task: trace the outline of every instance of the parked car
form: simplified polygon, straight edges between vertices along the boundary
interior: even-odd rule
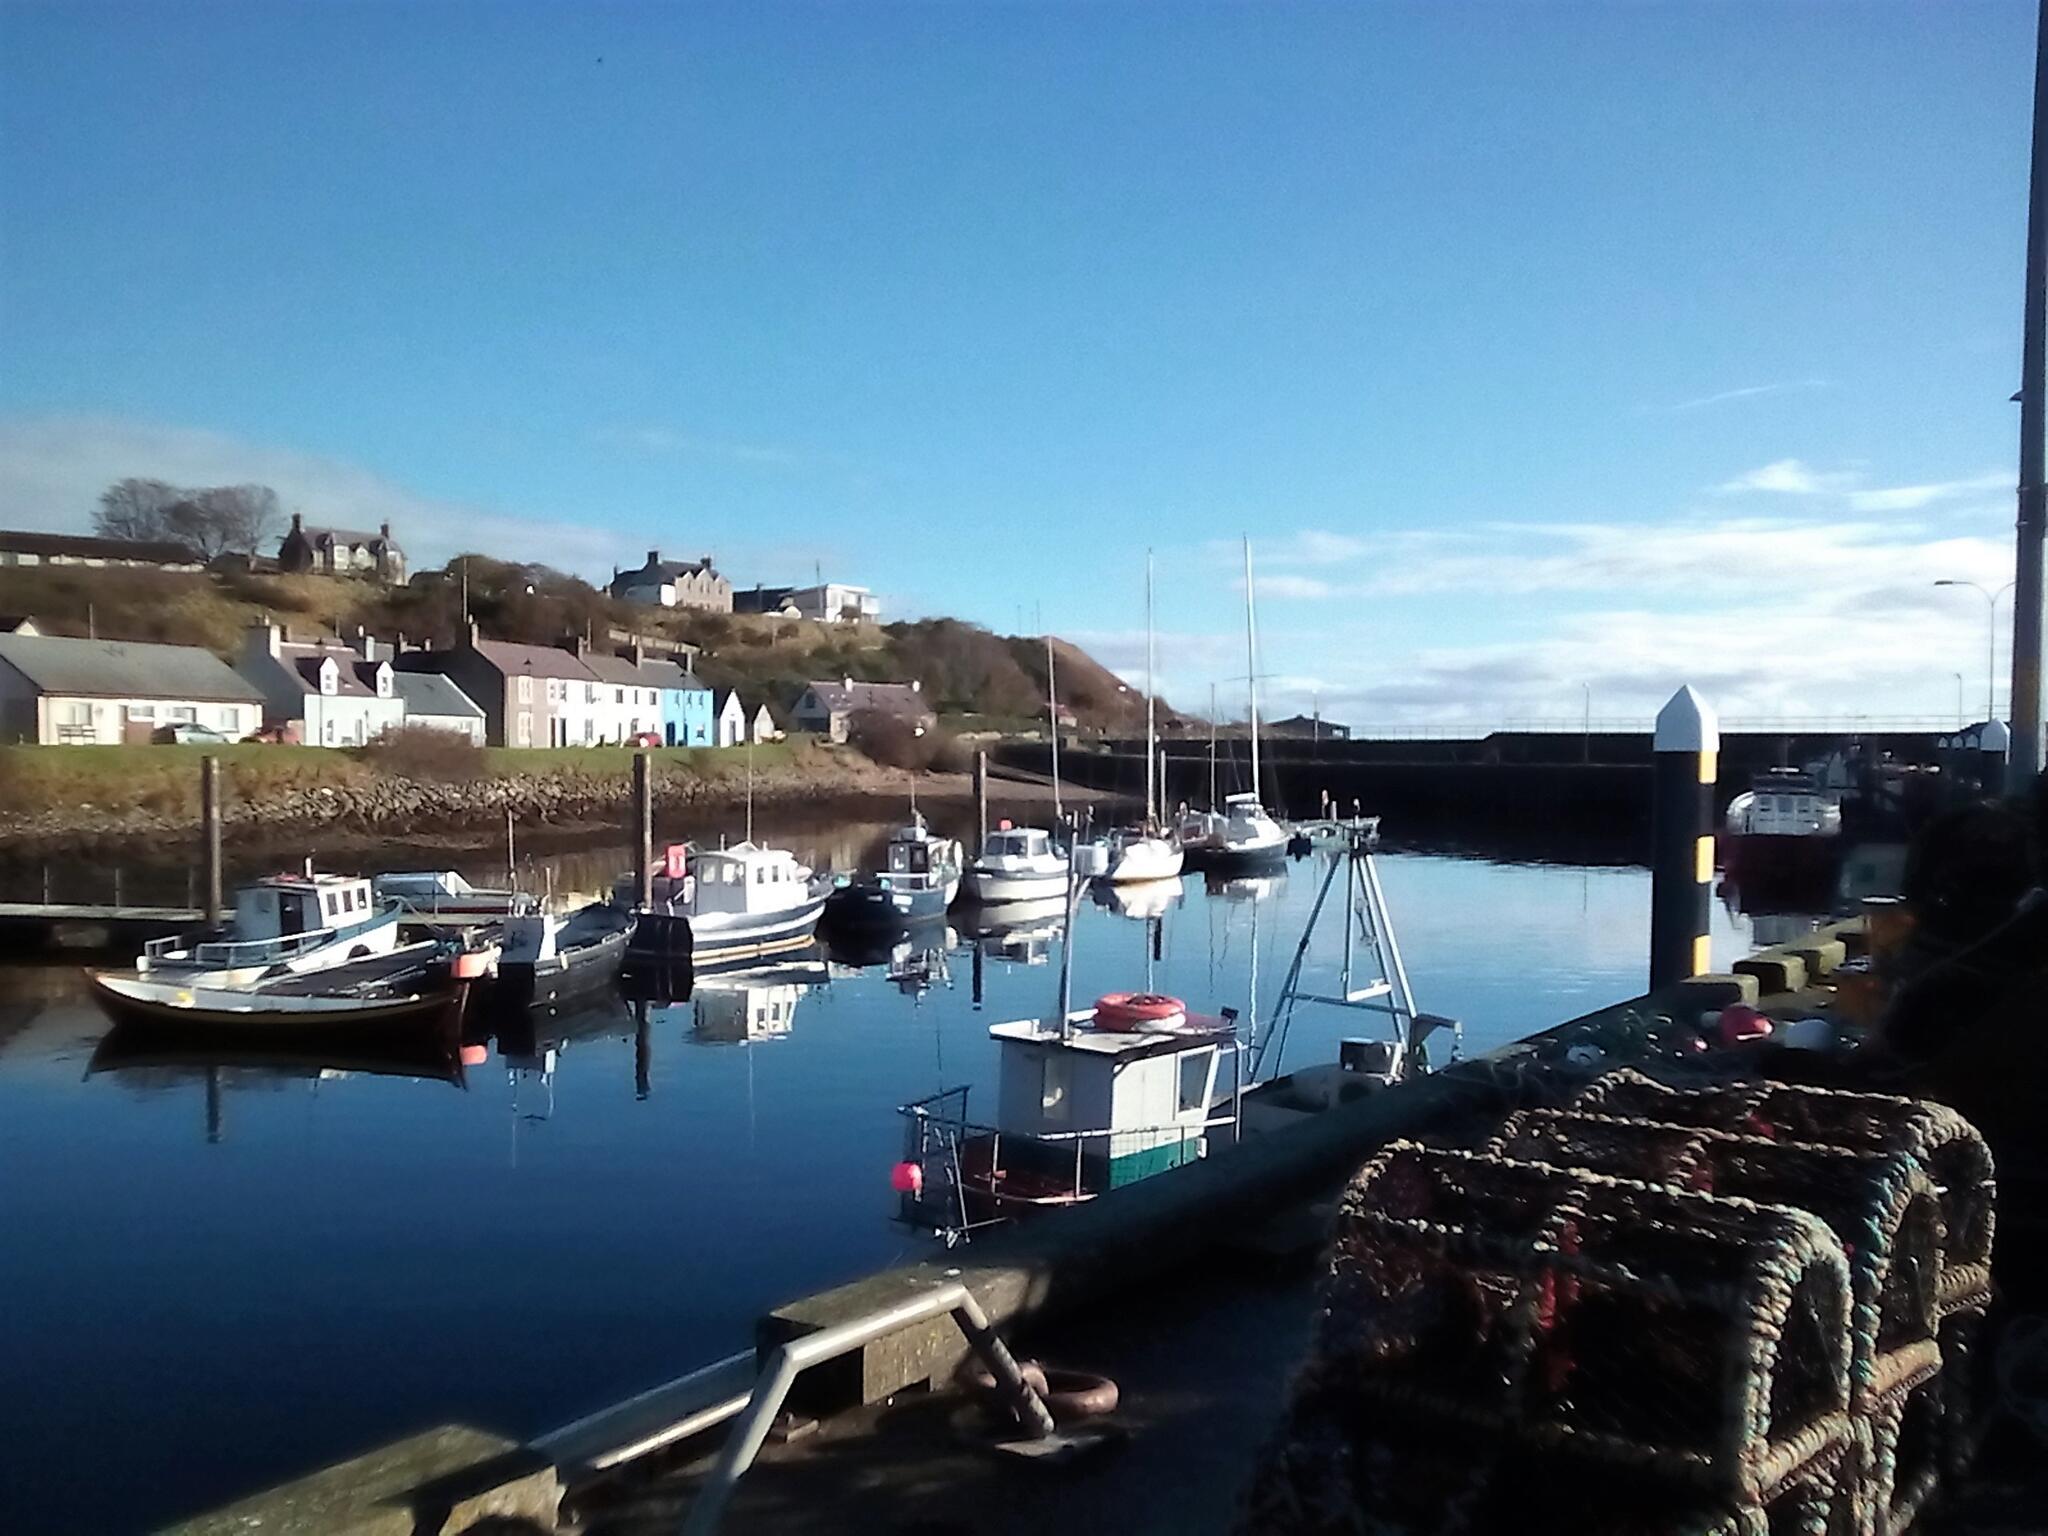
[[[228,745],[235,739],[215,729],[194,723],[185,722],[160,727],[153,733],[152,740],[159,744],[202,745]]]
[[[644,732],[630,738],[628,744],[636,747],[657,748],[664,745],[663,739],[659,734],[651,732]]]

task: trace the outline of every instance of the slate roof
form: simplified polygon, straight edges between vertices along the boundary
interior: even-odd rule
[[[475,652],[508,678],[529,675],[544,678],[557,678],[588,682],[597,680],[595,674],[572,652],[556,647],[495,640],[480,639],[475,642]]]
[[[810,681],[807,687],[826,711],[831,714],[850,713],[871,709],[901,716],[920,717],[932,713],[922,693],[908,683],[847,680]]]
[[[442,716],[483,719],[485,711],[444,674],[425,672],[395,672],[393,679],[394,695],[403,701],[408,715]]]
[[[262,702],[260,691],[204,648],[176,645],[10,634],[0,636],[0,661],[12,667],[44,694],[149,699]]]
[[[164,564],[201,564],[200,557],[187,547],[175,542],[144,541],[26,531],[0,531],[0,549],[42,557],[65,556],[139,561]]]
[[[675,690],[707,691],[696,675],[675,662],[665,659],[650,659],[643,663],[643,672],[656,680],[652,685],[662,689]]]
[[[602,682],[642,688],[658,688],[664,685],[651,674],[646,663],[635,663],[631,659],[608,652],[587,651],[581,660],[595,678]]]
[[[336,663],[338,675],[337,696],[376,697],[376,664],[364,662],[350,651],[334,647],[288,643],[280,646],[279,661],[298,683],[303,693],[319,694],[319,668],[324,658],[332,656]]]
[[[359,545],[375,550],[378,546],[396,547],[396,542],[382,533],[325,526],[303,525],[299,530],[312,543],[330,542],[343,546]]]

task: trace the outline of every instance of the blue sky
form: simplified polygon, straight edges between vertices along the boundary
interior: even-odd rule
[[[1255,539],[1269,704],[1374,723],[1571,715],[1641,716],[1687,679],[1733,714],[1948,712],[1984,694],[1984,602],[1932,578],[2009,579],[2033,7],[2005,4],[555,6],[507,4],[26,5],[0,2],[0,522],[82,528],[98,486],[122,475],[265,480],[321,521],[392,522],[420,559],[475,545],[600,576],[645,552],[712,553],[739,583],[826,574],[875,586],[899,615],[941,613],[1072,636],[1129,670],[1142,662],[1142,552],[1157,547],[1165,691],[1187,707],[1244,669],[1236,535]]]

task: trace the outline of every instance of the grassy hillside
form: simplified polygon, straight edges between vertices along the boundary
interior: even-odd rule
[[[698,669],[708,683],[764,698],[780,717],[813,679],[920,680],[939,713],[1011,721],[1044,719],[1045,649],[1037,638],[1003,637],[951,618],[856,628],[758,616],[667,611],[626,604],[560,572],[472,556],[399,589],[326,577],[190,573],[74,567],[0,568],[0,613],[33,615],[46,632],[202,645],[229,655],[247,625],[267,615],[301,632],[351,633],[358,624],[380,637],[454,644],[461,620],[465,563],[470,610],[488,636],[550,645],[587,632],[599,641],[613,628],[680,639],[703,647]],[[1143,700],[1080,649],[1056,640],[1060,700],[1085,728],[1127,732],[1143,721]]]

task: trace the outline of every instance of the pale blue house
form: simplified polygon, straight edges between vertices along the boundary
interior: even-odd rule
[[[670,746],[711,746],[713,738],[713,698],[710,690],[699,685],[693,672],[673,661],[651,659],[643,664],[643,675],[658,675],[663,739]]]

